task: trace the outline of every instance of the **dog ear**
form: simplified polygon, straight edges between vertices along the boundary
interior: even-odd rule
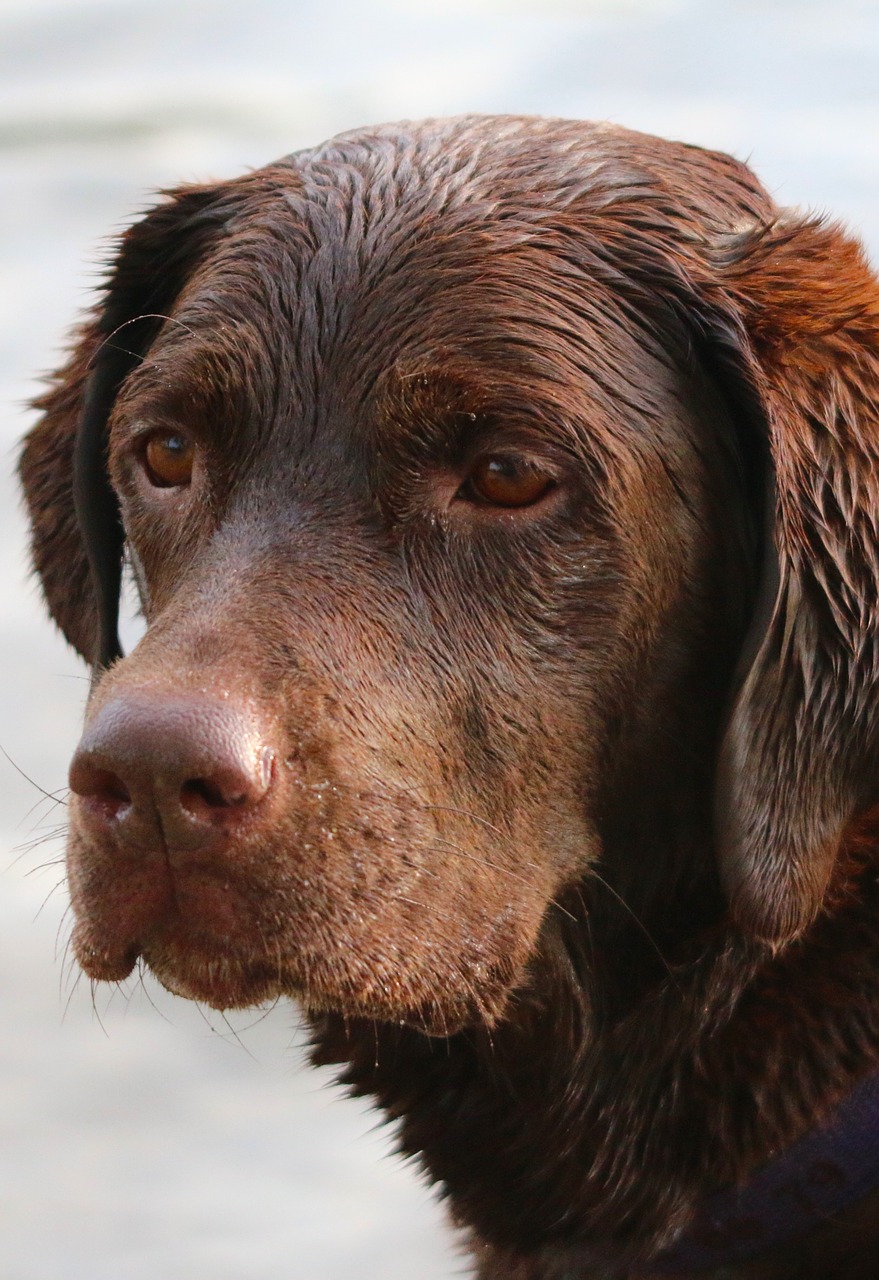
[[[34,403],[43,415],[25,439],[19,469],[31,522],[33,560],[50,612],[69,642],[92,664],[103,665],[120,655],[117,627],[124,537],[118,507],[105,468],[107,421],[121,383],[146,352],[189,274],[227,223],[233,211],[225,187],[182,187],[124,234],[99,307],[80,330],[68,363],[54,376],[49,390]]]
[[[735,921],[750,934],[778,944],[802,932],[821,908],[846,826],[879,799],[879,337],[879,285],[858,244],[835,227],[806,219],[776,223],[731,239],[715,257],[703,289],[726,362],[738,366],[768,445],[772,477],[762,586],[739,683],[719,757],[716,812],[720,869]]]

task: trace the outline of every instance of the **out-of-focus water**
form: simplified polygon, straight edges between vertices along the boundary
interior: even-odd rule
[[[8,464],[0,478],[0,626],[4,657],[0,679],[0,744],[32,783],[0,757],[0,993],[4,1032],[0,1049],[0,1280],[343,1280],[439,1280],[463,1273],[435,1206],[411,1173],[388,1156],[389,1142],[365,1107],[341,1101],[302,1065],[293,1009],[280,1009],[236,1035],[222,1021],[154,989],[91,991],[66,965],[59,840],[28,846],[64,824],[63,805],[43,798],[39,788],[61,796],[86,687],[83,670],[45,623],[25,572],[25,535],[11,476],[13,443],[30,419],[22,404],[57,357],[65,331],[93,285],[104,238],[144,205],[149,190],[178,181],[233,175],[339,130],[382,119],[481,110],[599,117],[733,151],[751,162],[780,200],[834,211],[859,229],[874,252],[879,246],[879,7],[866,0],[518,0],[397,1],[205,0],[0,0],[0,437]]]

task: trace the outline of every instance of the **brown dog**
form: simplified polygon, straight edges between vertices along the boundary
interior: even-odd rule
[[[125,234],[102,301],[42,405],[21,460],[38,568],[53,617],[96,672],[84,736],[71,768],[70,876],[76,957],[93,979],[122,979],[141,958],[170,989],[222,1009],[292,995],[312,1018],[318,1059],[347,1063],[346,1079],[400,1121],[402,1149],[419,1155],[473,1239],[480,1277],[508,1280],[664,1275],[877,1277],[879,1224],[844,1160],[809,1158],[851,1193],[832,1203],[815,1193],[814,1219],[787,1231],[724,1206],[725,1191],[798,1142],[879,1066],[879,838],[870,811],[878,803],[879,289],[857,246],[836,228],[778,211],[747,169],[727,157],[605,126],[512,118],[467,118],[352,133],[229,183],[180,189]],[[149,628],[132,655],[120,660],[115,622],[123,556],[129,558]]]

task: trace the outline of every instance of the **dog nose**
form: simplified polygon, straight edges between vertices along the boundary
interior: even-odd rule
[[[230,829],[247,820],[272,788],[274,754],[257,719],[246,710],[206,697],[134,692],[116,697],[99,710],[87,728],[71,764],[69,782],[90,825],[135,842],[158,823],[168,849],[201,847],[224,837]]]

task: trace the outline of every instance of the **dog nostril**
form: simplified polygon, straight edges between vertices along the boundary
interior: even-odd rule
[[[215,816],[220,817],[223,811],[252,808],[264,797],[270,787],[273,771],[273,757],[271,752],[266,750],[250,766],[220,768],[211,776],[189,778],[181,785],[179,797],[181,807],[195,817],[214,810]]]
[[[243,710],[200,697],[181,698],[137,690],[108,702],[92,719],[70,768],[70,788],[84,800],[83,820],[97,826],[118,819],[120,837],[135,843],[160,829],[170,847],[218,839],[222,827],[231,829],[249,818],[273,786],[275,752],[266,744],[259,722]]]
[[[95,766],[86,760],[75,759],[71,767],[69,781],[71,790],[84,799],[96,804],[113,816],[123,809],[131,804],[131,795],[121,778],[113,771]]]
[[[242,779],[238,784],[230,783],[223,785],[209,779],[190,779],[181,786],[180,798],[182,806],[187,809],[197,808],[203,804],[211,808],[230,808],[243,806],[250,800],[250,789],[246,781]]]
[[[184,783],[181,789],[180,797],[182,806],[187,809],[194,807],[192,802],[202,801],[207,805],[214,808],[227,807],[240,802],[240,798],[236,796],[227,796],[217,784],[205,779],[191,779]]]

